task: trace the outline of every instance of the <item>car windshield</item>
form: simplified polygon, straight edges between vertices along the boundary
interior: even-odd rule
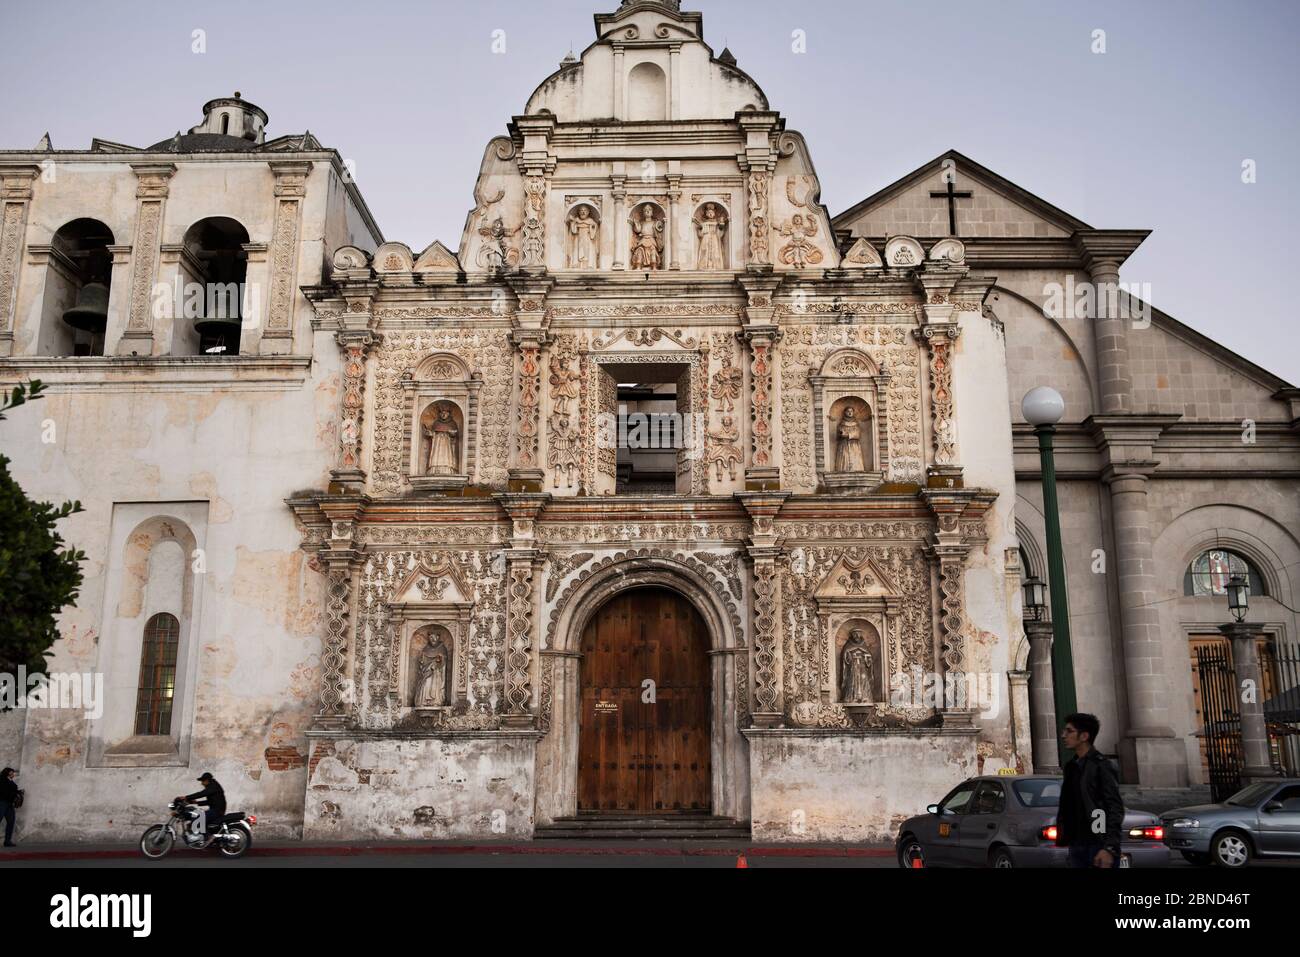
[[[1227,799],[1226,804],[1236,806],[1253,806],[1275,787],[1275,784],[1266,782],[1254,784],[1243,789]]]
[[[1013,787],[1018,798],[1025,807],[1058,807],[1061,790],[1061,781],[1057,779],[1025,779],[1013,781]]]

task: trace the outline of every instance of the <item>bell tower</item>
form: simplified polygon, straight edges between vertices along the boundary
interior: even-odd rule
[[[190,134],[214,134],[232,136],[257,144],[263,144],[265,137],[264,129],[268,121],[268,115],[259,107],[242,99],[240,92],[236,91],[233,96],[214,99],[206,103],[203,108],[204,118],[200,124],[189,130]]]

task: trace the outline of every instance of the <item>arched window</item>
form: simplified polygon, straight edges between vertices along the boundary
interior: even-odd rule
[[[184,238],[183,270],[186,280],[181,312],[176,321],[176,354],[231,356],[240,354],[240,336],[246,287],[248,233],[240,223],[227,217],[210,217],[194,223],[187,231]]]
[[[179,623],[176,617],[167,613],[160,613],[151,617],[146,624],[142,649],[136,711],[135,735],[169,735],[176,678],[176,670],[179,636]]]
[[[632,121],[662,121],[668,119],[667,77],[662,69],[654,63],[644,62],[633,67],[628,76],[627,109],[627,118]]]
[[[112,231],[100,221],[82,218],[64,224],[54,235],[50,245],[38,350],[42,355],[65,356],[103,356],[113,257],[108,247],[115,243]]]
[[[1226,595],[1226,587],[1232,577],[1239,576],[1247,580],[1250,594],[1258,596],[1267,595],[1263,580],[1254,565],[1240,554],[1224,549],[1212,549],[1204,552],[1193,561],[1187,570],[1184,581],[1184,595],[1198,597]]]

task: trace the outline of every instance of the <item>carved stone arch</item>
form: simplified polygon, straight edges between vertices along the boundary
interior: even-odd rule
[[[462,487],[478,480],[479,397],[483,383],[482,375],[458,355],[448,352],[435,352],[426,357],[401,378],[404,400],[403,475],[412,488],[425,491]],[[428,475],[421,459],[424,444],[422,420],[427,410],[441,402],[450,404],[459,410],[461,424],[458,461],[460,470],[454,475]]]
[[[831,353],[816,373],[808,377],[813,390],[813,426],[818,483],[823,488],[846,491],[867,491],[879,485],[889,470],[890,452],[888,434],[890,375],[864,350],[844,347]],[[861,472],[838,473],[833,467],[832,442],[839,424],[833,415],[846,399],[861,400],[871,415],[870,429],[863,429],[861,437],[868,468]]]
[[[739,727],[749,696],[748,656],[739,612],[728,590],[708,566],[688,554],[657,549],[640,549],[610,555],[585,570],[563,591],[552,614],[541,656],[541,726],[546,733],[538,744],[536,821],[541,824],[576,813],[577,803],[581,649],[581,636],[589,621],[611,597],[633,587],[664,587],[682,595],[700,615],[709,631],[712,682],[711,763],[712,772],[711,797],[714,813],[744,821],[749,815],[747,748]]]

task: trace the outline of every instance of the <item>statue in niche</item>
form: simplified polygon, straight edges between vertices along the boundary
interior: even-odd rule
[[[417,661],[412,700],[415,708],[440,708],[447,706],[447,678],[450,673],[448,650],[440,638],[431,634]]]
[[[855,628],[850,631],[849,638],[841,652],[840,690],[842,703],[853,704],[874,704],[872,668],[873,670],[873,659],[862,630]]]
[[[857,412],[852,405],[846,407],[836,430],[836,450],[834,471],[839,473],[866,472],[865,458],[862,443],[862,425],[857,416]]]
[[[571,239],[567,265],[570,269],[598,269],[599,259],[599,221],[593,216],[591,207],[584,204],[579,206],[569,215],[568,224]]]
[[[720,216],[717,204],[709,203],[704,207],[701,219],[697,223],[697,230],[699,234],[699,248],[696,269],[701,270],[720,270],[725,268],[725,258],[723,240],[727,226],[726,218]]]
[[[634,270],[659,270],[662,266],[663,236],[664,224],[655,216],[655,208],[650,202],[641,206],[639,219],[634,217],[630,222],[632,233],[630,268]]]
[[[803,214],[795,213],[790,222],[779,226],[777,231],[791,240],[780,251],[780,261],[786,265],[798,268],[819,264],[824,258],[822,253],[810,240],[818,234],[817,219],[810,214],[806,219]]]
[[[429,442],[429,449],[426,461],[426,475],[458,475],[459,453],[459,438],[460,432],[450,407],[444,403],[440,403],[435,406],[436,411],[432,422],[422,427],[424,438]]]

